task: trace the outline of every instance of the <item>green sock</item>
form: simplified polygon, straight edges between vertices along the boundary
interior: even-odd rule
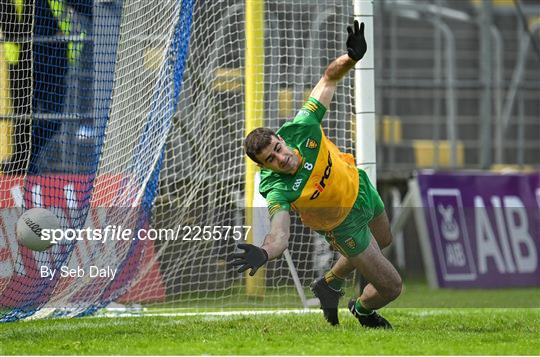
[[[359,297],[355,303],[355,308],[358,313],[362,315],[369,315],[375,310],[365,308],[362,304],[362,303]]]
[[[333,273],[330,269],[324,276],[325,282],[333,289],[337,291],[339,291],[342,287],[345,281],[345,279],[341,278]]]

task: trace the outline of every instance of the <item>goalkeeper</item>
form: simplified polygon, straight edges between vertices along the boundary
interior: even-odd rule
[[[401,279],[397,271],[381,252],[379,247],[386,247],[392,240],[388,219],[381,199],[364,171],[356,168],[352,155],[341,153],[335,145],[327,139],[321,128],[321,122],[336,89],[338,81],[364,56],[367,48],[364,36],[364,25],[354,21],[354,28],[348,27],[347,54],[340,56],[331,63],[303,106],[294,119],[286,123],[276,132],[266,128],[256,128],[246,137],[244,145],[247,155],[261,167],[260,193],[266,198],[271,219],[271,228],[261,248],[247,243],[238,245],[245,252],[233,255],[234,265],[242,272],[251,268],[250,276],[269,260],[279,257],[287,247],[290,234],[290,208],[299,213],[304,224],[324,235],[326,239],[341,255],[329,272],[312,284],[311,289],[319,299],[324,315],[328,322],[334,325],[339,323],[337,309],[345,277],[356,268],[369,283],[358,298],[349,301],[348,308],[363,326],[374,328],[391,328],[390,323],[375,311],[399,297],[402,285]],[[370,230],[375,239],[371,240]]]

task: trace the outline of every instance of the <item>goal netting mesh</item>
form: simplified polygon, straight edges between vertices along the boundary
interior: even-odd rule
[[[255,280],[236,272],[229,259],[241,237],[246,238],[246,211],[253,209],[256,217],[266,216],[266,207],[254,208],[244,202],[246,186],[253,184],[253,178],[246,178],[245,159],[242,147],[246,124],[245,99],[245,37],[250,25],[245,23],[245,1],[149,0],[114,2],[36,0],[27,4],[1,7],[2,41],[18,45],[18,61],[14,62],[7,44],[0,51],[0,156],[2,163],[0,181],[0,320],[9,321],[32,316],[83,316],[113,303],[131,306],[201,309],[303,306],[285,257],[269,263]],[[301,1],[268,0],[264,2],[264,38],[259,39],[262,47],[258,52],[264,59],[264,125],[276,129],[295,115],[331,60],[344,53],[346,27],[353,17],[352,2],[319,0]],[[130,239],[102,241],[65,239],[44,252],[34,252],[18,244],[15,234],[16,221],[23,211],[33,207],[47,207],[59,217],[64,230],[92,228],[120,232],[131,230]],[[306,291],[310,282],[328,268],[335,257],[322,238],[303,226],[294,216],[289,249],[301,289]],[[347,76],[340,84],[322,125],[327,135],[342,151],[354,153],[353,99],[352,76]],[[255,220],[250,232],[256,241],[266,232],[262,220]],[[154,232],[175,232],[176,239],[151,239]]]

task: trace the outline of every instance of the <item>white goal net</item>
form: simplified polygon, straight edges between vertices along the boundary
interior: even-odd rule
[[[32,122],[32,136],[43,135],[38,154],[25,147],[26,154],[16,158],[25,165],[4,167],[0,180],[0,319],[13,320],[29,316],[71,316],[88,314],[112,302],[150,306],[216,309],[236,307],[297,307],[302,305],[297,289],[306,289],[313,279],[325,272],[335,257],[324,241],[294,218],[289,248],[298,278],[296,290],[290,268],[284,257],[269,263],[260,277],[252,280],[236,272],[229,259],[239,241],[246,237],[246,210],[254,209],[245,203],[246,185],[253,185],[253,178],[246,178],[243,144],[246,124],[245,95],[246,32],[253,25],[245,23],[246,2],[233,0],[205,1],[142,1],[128,0],[110,5],[89,1],[87,14],[65,1],[71,30],[61,36],[40,37],[35,33],[41,11],[28,12],[30,28],[24,37],[30,43],[28,61],[36,63],[35,44],[69,43],[79,51],[79,57],[68,61],[65,76],[66,101],[58,111],[28,104],[25,123]],[[264,38],[257,39],[261,46],[256,52],[264,57],[264,114],[264,126],[276,129],[295,115],[331,60],[345,52],[346,26],[353,20],[353,2],[319,0],[301,1],[265,0],[264,5]],[[63,229],[87,228],[133,231],[129,240],[93,241],[64,241],[42,253],[32,252],[16,243],[14,228],[21,211],[38,206],[48,207],[60,217]],[[354,154],[353,91],[352,74],[342,80],[322,124],[327,135],[342,151]],[[0,125],[2,159],[8,163],[14,157],[21,123],[6,103]],[[51,277],[48,281],[39,275],[42,266],[52,269],[84,267],[111,268],[97,276]],[[11,103],[9,76],[1,77],[0,100]],[[174,233],[176,239],[152,239],[151,232]],[[3,76],[13,70],[3,58],[0,71]],[[252,226],[250,234],[264,235],[264,228]],[[267,208],[259,207],[254,215],[264,216]],[[38,89],[33,82],[29,96]],[[36,0],[36,7],[49,3]],[[143,237],[134,236],[144,229]]]

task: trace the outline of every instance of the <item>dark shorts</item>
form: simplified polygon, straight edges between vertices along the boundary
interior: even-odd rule
[[[349,257],[357,255],[364,251],[369,246],[371,239],[371,234],[368,225],[373,218],[384,212],[384,204],[376,189],[371,183],[365,171],[358,169],[359,175],[359,192],[356,200],[350,212],[344,221],[337,227],[331,231],[323,232],[321,231],[317,232],[323,235],[330,245],[331,245],[343,255]]]

